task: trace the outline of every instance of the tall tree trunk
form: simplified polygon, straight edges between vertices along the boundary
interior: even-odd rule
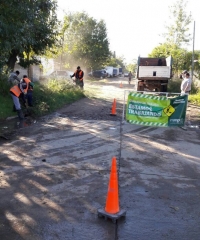
[[[13,71],[14,69],[15,64],[17,60],[18,51],[14,50],[12,50],[9,57],[7,64],[8,68]]]

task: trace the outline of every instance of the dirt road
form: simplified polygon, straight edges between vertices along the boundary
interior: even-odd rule
[[[128,87],[126,79],[119,78],[108,81],[101,81],[97,84],[86,84],[86,88],[95,89],[96,93],[96,99],[86,98],[59,110],[55,113],[32,122],[30,126],[24,127],[16,130],[15,134],[9,135],[10,140],[0,139],[0,240],[43,240],[70,239],[125,240],[174,239],[178,240],[199,239],[200,231],[199,227],[200,223],[200,133],[199,128],[191,127],[199,124],[199,109],[192,107],[188,107],[188,117],[189,125],[186,130],[178,128],[160,128],[132,125],[122,122],[123,102],[125,89],[133,89],[133,84]],[[113,156],[117,157],[119,180],[120,206],[127,211],[126,218],[123,218],[115,224],[97,217],[97,209],[105,206],[111,162]],[[117,101],[117,117],[110,116],[111,106],[114,97]],[[6,125],[10,128],[17,125],[16,119]]]

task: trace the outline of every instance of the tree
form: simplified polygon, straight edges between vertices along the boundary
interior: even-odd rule
[[[162,58],[167,58],[168,56],[172,56],[173,60],[173,65],[172,65],[174,73],[179,74],[179,71],[186,70],[191,70],[192,66],[192,52],[185,49],[181,48],[174,44],[164,43],[163,43],[153,49],[151,53],[150,52],[149,57]],[[195,76],[199,78],[200,72],[200,63],[199,65],[200,59],[200,51],[195,51],[194,54],[194,58],[196,61],[196,63],[194,65]]]
[[[167,32],[163,34],[166,38],[166,42],[170,44],[175,45],[179,47],[182,47],[183,45],[188,43],[191,39],[191,34],[188,33],[189,29],[189,24],[190,24],[192,20],[191,16],[191,12],[188,16],[186,9],[185,11],[187,5],[187,1],[183,0],[177,0],[177,1],[174,5],[170,7],[170,14],[169,19],[173,20],[172,21],[172,23],[170,25],[166,26]]]
[[[173,66],[172,64],[173,70],[173,72],[177,74],[179,70],[183,70],[184,69],[185,61],[185,56],[187,52],[187,50],[181,48],[175,44],[171,43],[163,43],[153,49],[151,53],[150,52],[149,57],[162,58],[167,58],[168,56],[172,56],[173,60]]]
[[[200,51],[198,50],[196,51],[194,51],[194,61],[195,59],[194,66],[194,76],[199,79],[200,79]],[[193,52],[192,51],[188,51],[190,52],[187,52],[185,56],[185,60],[184,64],[185,64],[183,69],[190,70],[192,69],[192,56]]]
[[[57,33],[56,28],[58,22],[56,12],[56,1],[52,0],[10,0],[8,1],[3,1],[0,6],[0,27],[1,31],[0,38],[0,48],[1,54],[0,61],[1,65],[7,64],[9,69],[13,69],[18,56],[22,59],[24,64],[30,64],[30,62],[38,62],[34,55],[43,54],[46,48],[50,48],[55,42]]]
[[[106,61],[109,56],[109,44],[107,36],[107,31],[105,23],[103,20],[98,21],[90,17],[84,12],[80,13],[78,13],[66,15],[64,19],[63,30],[63,37],[62,59],[67,64],[71,66],[75,65],[82,65],[86,68],[90,68],[95,69],[104,65]]]
[[[131,71],[132,73],[136,73],[137,67],[137,60],[134,60],[133,63],[130,63],[127,65],[126,66],[127,71]]]
[[[110,53],[110,57],[108,59],[106,63],[107,66],[120,67],[124,70],[125,69],[125,65],[124,60],[125,60],[123,56],[119,57],[116,57],[115,51],[114,53]]]

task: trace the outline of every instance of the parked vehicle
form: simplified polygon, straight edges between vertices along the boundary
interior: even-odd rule
[[[124,72],[124,77],[128,77],[129,73],[127,71],[125,74]]]
[[[105,69],[100,69],[102,70],[96,70],[92,72],[91,71],[88,75],[95,78],[100,78],[101,79],[106,78],[108,74],[107,73]]]
[[[147,90],[161,92],[167,92],[167,86],[169,81],[172,77],[172,58],[171,56],[167,58],[143,58],[139,57],[138,60],[138,64],[137,75],[138,83],[137,90],[140,91]]]
[[[105,69],[107,73],[108,77],[113,77],[113,69],[115,69],[111,66],[106,66]]]
[[[119,74],[119,68],[113,68],[113,76],[117,77]]]
[[[119,68],[119,76],[123,76],[122,75],[123,71],[122,73],[122,68]]]

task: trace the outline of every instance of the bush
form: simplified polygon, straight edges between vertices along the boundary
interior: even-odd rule
[[[67,104],[75,101],[84,97],[84,92],[79,88],[75,86],[69,81],[65,80],[61,81],[52,79],[48,81],[43,83],[38,82],[34,82],[33,99],[33,103],[34,107],[30,109],[32,116],[41,116],[54,111],[62,107]],[[0,78],[1,84],[0,93],[0,102],[2,102],[0,112],[0,119],[4,119],[9,116],[15,115],[17,114],[12,112],[12,107],[13,103],[9,91],[10,86],[7,82],[7,77],[5,74],[4,78]]]
[[[40,116],[46,114],[44,113],[49,113],[64,106],[66,104],[71,103],[85,96],[83,91],[79,88],[73,85],[70,81],[66,80],[62,80],[62,81],[54,79],[49,79],[51,80],[42,83],[38,82],[35,83],[34,88],[33,95],[34,103],[34,111],[35,115]]]
[[[9,94],[10,84],[8,82],[8,75],[6,73],[2,72],[0,72],[0,87],[1,85],[0,91],[0,95],[1,95],[5,96]]]
[[[175,93],[180,93],[180,88],[182,80],[183,79],[176,78],[175,79],[171,79],[169,82],[168,87],[168,92]],[[199,89],[197,85],[196,86],[195,82],[192,82],[191,90],[191,94],[195,94],[197,93]]]
[[[200,107],[200,92],[196,93],[198,94],[193,95],[189,95],[189,102],[193,104],[199,105]]]

